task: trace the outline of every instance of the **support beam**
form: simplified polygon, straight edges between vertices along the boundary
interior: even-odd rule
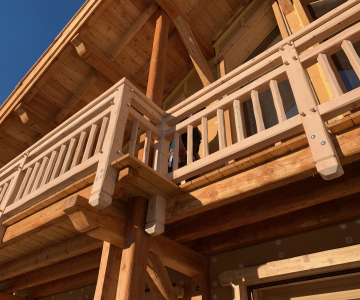
[[[185,289],[182,287],[178,286],[174,286],[173,288],[177,297],[181,299],[184,298],[185,293]],[[147,291],[149,292],[145,292],[145,299],[143,300],[156,300],[158,299],[154,298],[151,291]]]
[[[126,191],[128,188],[136,182],[139,176],[139,172],[133,168],[129,167],[122,170],[120,170],[118,176],[117,181],[113,195],[113,198],[116,199],[120,198]]]
[[[176,19],[180,16],[182,16],[189,25],[194,33],[199,44],[200,51],[204,53],[204,55],[207,60],[211,59],[214,55],[214,50],[211,44],[205,40],[205,38],[199,33],[195,24],[186,16],[186,12],[180,10],[180,9],[176,4],[175,2],[168,0],[157,0],[157,1],[161,7],[168,15],[171,19],[171,20],[175,22],[175,18]]]
[[[79,255],[101,248],[102,242],[83,234],[74,237],[61,243],[50,246],[42,249],[16,260],[1,266],[0,271],[0,281],[1,281],[33,271]]]
[[[338,199],[325,203],[320,204],[296,211],[285,215],[229,230],[224,232],[196,240],[191,249],[208,256],[223,252],[245,247],[252,245],[293,235],[308,231],[326,227],[353,220],[357,218],[360,207],[359,193],[348,197]]]
[[[155,300],[177,300],[177,296],[175,292],[167,272],[159,256],[149,252],[148,261],[148,265],[146,271],[147,271],[146,276],[146,282]]]
[[[99,211],[91,206],[86,199],[79,197],[77,201],[73,201],[66,206],[65,210],[73,222],[76,229],[82,232],[86,232],[90,236],[113,244],[124,249],[124,240],[125,222],[126,218],[122,212],[111,206]],[[203,256],[176,242],[161,235],[156,237],[150,236],[150,245],[149,247],[151,252],[160,256],[164,265],[180,272],[190,277],[198,275],[204,274],[205,260]]]
[[[191,296],[191,300],[209,300],[211,299],[211,295],[210,276],[209,271],[208,269],[207,275],[196,276],[191,278],[191,289],[190,294]]]
[[[174,23],[187,49],[191,59],[197,71],[204,86],[205,87],[209,85],[214,82],[214,78],[203,55],[194,35],[189,25],[182,15],[180,15],[174,19]]]
[[[42,116],[38,113],[23,103],[20,103],[15,109],[15,111],[19,116],[23,124],[27,125],[28,127],[44,136],[56,128],[56,125]]]
[[[352,269],[353,268],[360,268],[360,245],[357,245],[310,254],[277,261],[270,262],[266,264],[235,270],[227,271],[220,274],[220,283],[224,286],[240,283],[247,286],[271,282],[321,274]]]
[[[71,41],[77,52],[80,58],[83,60],[93,68],[113,82],[117,82],[125,77],[131,81],[131,77],[129,73],[114,63],[104,55],[98,51],[95,47],[83,41],[78,34]],[[143,92],[143,88],[139,87],[136,83],[132,82],[132,83]]]
[[[161,107],[163,95],[166,66],[166,57],[168,41],[168,35],[170,22],[169,18],[163,10],[161,10],[160,15],[157,20],[156,25],[153,44],[149,73],[146,96],[151,100],[158,106]],[[138,154],[138,158],[142,160],[144,153],[144,142],[146,137],[145,133],[140,136],[140,143]],[[149,157],[151,158],[148,163],[151,167],[153,162],[154,143],[151,139],[150,146]]]
[[[168,35],[170,22],[169,18],[163,10],[161,10],[159,18],[157,19],[152,52],[148,82],[146,96],[150,99],[161,108],[164,83],[166,62],[166,56],[168,40]]]
[[[165,225],[224,205],[244,199],[249,197],[311,176],[317,174],[315,164],[310,149],[306,148],[298,151],[265,164],[238,174],[194,191],[177,196],[167,200],[167,212]],[[360,129],[354,129],[354,130],[340,134],[333,138],[338,154],[343,165],[360,158],[360,141],[359,137]]]
[[[98,268],[95,269],[91,270],[71,276],[63,278],[47,283],[30,288],[29,288],[16,293],[20,296],[27,297],[31,299],[36,299],[68,291],[76,289],[81,288],[88,285],[95,284],[97,281],[99,270]]]
[[[360,163],[353,163],[346,166],[344,176],[331,182],[325,181],[319,176],[306,179],[300,183],[296,182],[287,185],[285,189],[281,187],[266,193],[266,197],[262,194],[218,208],[215,210],[201,214],[166,227],[166,236],[178,242],[183,243],[219,233],[239,227],[262,221],[322,203],[342,197],[360,193],[360,187],[357,183],[360,179],[359,169]]]
[[[140,197],[138,197],[131,200],[126,226],[124,247],[121,260],[120,273],[118,283],[116,297],[117,300],[127,300],[140,299],[144,297],[145,280],[145,276],[148,257],[149,245],[149,235],[146,234],[143,229],[145,225],[145,218],[147,210],[147,200]]]
[[[101,250],[95,250],[95,251],[57,263],[35,271],[10,279],[0,282],[0,291],[7,293],[13,292],[29,288],[53,281],[58,279],[63,278],[94,269],[94,268],[98,268],[100,264]]]
[[[158,9],[159,5],[154,0],[147,8],[137,19],[136,21],[130,28],[116,45],[113,49],[111,54],[110,54],[109,58],[111,61],[115,60],[128,44],[145,24],[157,9]]]
[[[95,83],[98,79],[100,75],[98,71],[93,71],[92,75],[87,79],[84,83],[62,108],[60,112],[57,114],[53,121],[57,124],[59,124],[63,122],[67,117],[72,110]]]
[[[122,249],[116,246],[106,242],[104,242],[103,245],[101,260],[98,278],[95,293],[94,300],[115,300],[119,275],[120,265],[121,261]]]
[[[25,298],[20,296],[10,295],[12,294],[1,293],[0,291],[0,299],[3,300],[23,300],[28,299],[30,298]]]

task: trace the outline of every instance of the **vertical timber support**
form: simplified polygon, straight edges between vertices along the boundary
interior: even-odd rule
[[[159,256],[150,252],[148,258],[148,262],[146,278],[146,282],[152,294],[154,299],[159,300],[177,300],[177,296],[171,282],[167,272]]]
[[[118,171],[110,165],[112,161],[116,160],[121,154],[122,147],[125,128],[129,112],[129,106],[131,102],[131,88],[124,83],[115,93],[113,102],[114,104],[111,111],[108,128],[104,141],[101,157],[98,164],[96,176],[89,201],[91,205],[99,209],[102,209],[112,204],[112,196],[115,188]]]
[[[211,298],[211,294],[210,273],[210,267],[208,263],[207,263],[205,267],[205,273],[204,275],[196,276],[191,278],[191,300],[210,300]]]
[[[338,156],[326,127],[326,126],[319,113],[317,107],[318,106],[316,97],[310,84],[311,84],[299,59],[299,55],[294,46],[293,42],[290,42],[279,50],[282,57],[283,61],[286,66],[286,70],[295,99],[309,144],[316,166],[317,170],[325,180],[330,180],[341,176],[344,172],[339,160]]]
[[[152,53],[150,64],[149,73],[146,96],[160,107],[161,107],[162,103],[166,65],[166,58],[170,20],[166,13],[162,10],[160,10],[160,15],[156,23]],[[138,154],[138,158],[143,161],[144,151],[144,142],[146,138],[146,132],[140,136],[140,143],[141,143]],[[153,158],[152,157],[153,150],[153,141],[150,141],[150,153],[149,157]],[[150,158],[149,165],[152,166],[152,162]]]
[[[95,293],[94,300],[115,300],[116,298],[117,287],[121,260],[122,249],[118,247],[107,242],[104,242],[102,251],[102,255],[97,283]]]
[[[124,247],[122,252],[122,256],[120,268],[120,273],[118,283],[116,300],[133,300],[144,299],[145,281],[146,270],[148,261],[149,241],[149,235],[145,233],[144,229],[145,225],[145,220],[147,209],[147,200],[141,197],[137,197],[131,200],[130,206],[127,219],[125,235]]]

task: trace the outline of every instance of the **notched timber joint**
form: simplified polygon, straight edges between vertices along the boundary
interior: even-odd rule
[[[135,184],[139,176],[139,172],[131,167],[129,167],[119,171],[117,181],[116,183],[114,192],[112,198],[117,199],[121,197],[131,185]]]

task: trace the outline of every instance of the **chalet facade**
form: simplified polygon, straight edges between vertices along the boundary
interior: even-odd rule
[[[180,298],[193,300],[360,299],[360,127],[360,0],[180,0],[87,0],[82,7],[0,108],[0,300],[51,299],[139,300],[143,299],[172,300]],[[201,143],[196,145],[195,132],[201,132]]]

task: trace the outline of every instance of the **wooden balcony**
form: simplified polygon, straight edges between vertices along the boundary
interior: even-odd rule
[[[144,182],[142,195],[160,195],[169,200],[167,223],[176,220],[174,206],[175,197],[187,192],[176,184],[195,176],[205,176],[230,162],[230,166],[254,153],[300,134],[305,133],[317,171],[326,181],[343,175],[342,164],[327,128],[326,122],[339,115],[352,111],[360,106],[360,88],[343,93],[327,59],[331,55],[343,49],[356,73],[360,78],[360,60],[352,44],[360,40],[360,24],[350,25],[359,18],[360,5],[347,3],[332,11],[295,34],[280,42],[261,54],[167,111],[160,109],[138,89],[125,78],[35,144],[0,170],[0,203],[1,223],[45,199],[51,199],[52,203],[87,185],[93,185],[89,203],[99,210],[111,205],[113,198],[124,195],[119,193],[120,171],[129,167],[139,171]],[[178,167],[179,146],[177,142],[181,134],[188,132],[187,153],[192,153],[192,129],[202,124],[204,146],[201,160],[192,161],[192,155],[188,155],[186,167]],[[308,76],[304,70],[317,62],[322,66],[327,81],[335,98],[319,105]],[[271,90],[279,124],[265,130],[258,94],[268,89]],[[300,114],[287,120],[278,86],[285,80],[289,81]],[[258,133],[246,138],[241,102],[252,99]],[[219,151],[210,154],[208,146],[207,121],[216,116],[218,121]],[[232,130],[235,134],[232,145],[227,145],[225,134],[224,111],[231,109],[234,114],[234,122]],[[146,133],[144,153],[140,161],[135,157],[139,130]],[[168,172],[169,145],[175,139],[173,172]],[[153,166],[148,167],[151,140],[155,140]],[[184,212],[183,217],[195,214],[197,210]],[[311,45],[322,42],[316,48]],[[223,174],[215,179],[222,180]]]

